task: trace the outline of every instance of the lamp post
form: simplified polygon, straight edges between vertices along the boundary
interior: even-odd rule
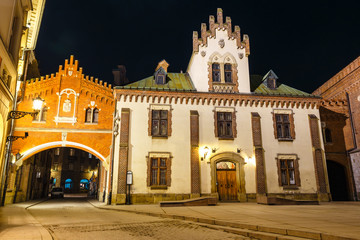
[[[2,193],[1,203],[0,207],[5,205],[5,200],[7,188],[8,180],[8,174],[11,154],[12,142],[20,138],[24,139],[24,138],[28,137],[28,133],[26,132],[25,131],[25,136],[13,136],[14,124],[14,120],[17,119],[21,118],[27,115],[35,116],[40,112],[44,100],[39,97],[35,98],[33,101],[33,107],[34,111],[32,112],[16,111],[16,101],[17,95],[16,93],[14,100],[14,105],[13,109],[15,110],[9,112],[7,120],[11,119],[10,132],[9,136],[7,136],[6,143],[6,147],[5,162],[4,166],[2,183],[4,182]]]

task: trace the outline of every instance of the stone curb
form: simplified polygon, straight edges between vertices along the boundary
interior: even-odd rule
[[[227,227],[238,228],[267,233],[278,234],[286,236],[298,237],[316,240],[359,240],[354,238],[344,237],[334,235],[325,233],[305,231],[299,230],[285,229],[255,225],[238,223],[224,221],[207,218],[201,218],[185,216],[168,214],[164,213],[156,213],[134,210],[118,209],[110,206],[106,207],[98,206],[89,201],[88,201],[91,205],[97,208],[105,210],[112,210],[132,213],[152,216],[166,218],[182,220],[190,221],[208,224],[222,226]]]

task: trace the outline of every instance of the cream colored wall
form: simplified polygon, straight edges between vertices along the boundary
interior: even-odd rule
[[[231,140],[218,140],[214,133],[214,110],[216,106],[204,104],[197,105],[163,102],[159,104],[172,104],[172,135],[167,139],[154,139],[148,135],[148,113],[151,103],[136,103],[134,97],[130,103],[128,98],[125,103],[122,95],[117,107],[121,113],[121,108],[130,108],[129,169],[133,171],[134,180],[131,193],[190,193],[191,189],[190,168],[190,110],[198,110],[199,116],[200,148],[207,146],[211,149],[217,148],[216,154],[223,152],[236,152],[238,148],[241,149],[241,155],[247,163],[244,168],[246,193],[256,193],[255,164],[252,137],[251,112],[258,112],[261,118],[262,135],[266,165],[268,193],[284,193],[278,182],[277,164],[276,160],[277,154],[297,154],[299,161],[299,167],[301,182],[301,187],[295,192],[304,193],[316,193],[316,186],[308,114],[313,114],[319,117],[318,109],[293,109],[294,115],[296,138],[293,142],[278,142],[274,137],[274,132],[272,114],[274,108],[264,107],[236,106],[237,139]],[[146,157],[151,151],[158,152],[171,152],[172,157],[171,174],[171,186],[166,190],[151,190],[146,184],[147,170]],[[201,173],[201,190],[203,194],[211,192],[211,182],[210,165],[208,161],[214,153],[210,153],[204,161],[200,161]],[[119,149],[119,134],[116,138],[115,147],[114,182],[114,187],[116,192]]]
[[[209,58],[216,52],[223,56],[224,55],[230,53],[235,58],[237,66],[238,74],[238,80],[239,84],[238,88],[240,93],[250,93],[250,84],[249,75],[248,58],[245,53],[245,48],[241,49],[237,47],[236,43],[236,39],[229,39],[227,34],[227,30],[220,30],[216,29],[216,37],[212,38],[208,37],[208,41],[207,45],[201,46],[200,44],[198,53],[193,53],[187,70],[194,84],[197,91],[204,92],[208,92],[208,80],[209,82],[208,73],[208,66]],[[220,47],[218,43],[220,39],[224,40],[225,44],[223,48]],[[206,52],[205,58],[200,55],[202,51]],[[243,58],[240,60],[239,53],[243,53]]]

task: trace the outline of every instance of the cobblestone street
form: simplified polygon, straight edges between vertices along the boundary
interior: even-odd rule
[[[95,208],[84,199],[66,199],[50,200],[34,206],[28,209],[31,214],[49,231],[54,238],[59,240],[64,239],[138,239],[142,240],[153,239],[167,239],[171,240],[194,239],[205,239],[209,240],[222,239],[249,239],[249,238],[215,229],[209,225],[183,221],[179,220],[167,219],[136,214],[103,210]]]

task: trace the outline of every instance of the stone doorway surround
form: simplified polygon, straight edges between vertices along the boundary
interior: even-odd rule
[[[217,163],[225,161],[234,163],[236,167],[236,182],[238,187],[237,198],[238,201],[245,202],[247,201],[245,185],[245,173],[244,169],[245,161],[240,155],[233,152],[223,152],[215,155],[210,158],[211,183],[211,193],[216,193],[217,195],[217,188],[216,184],[217,178],[216,165]]]

